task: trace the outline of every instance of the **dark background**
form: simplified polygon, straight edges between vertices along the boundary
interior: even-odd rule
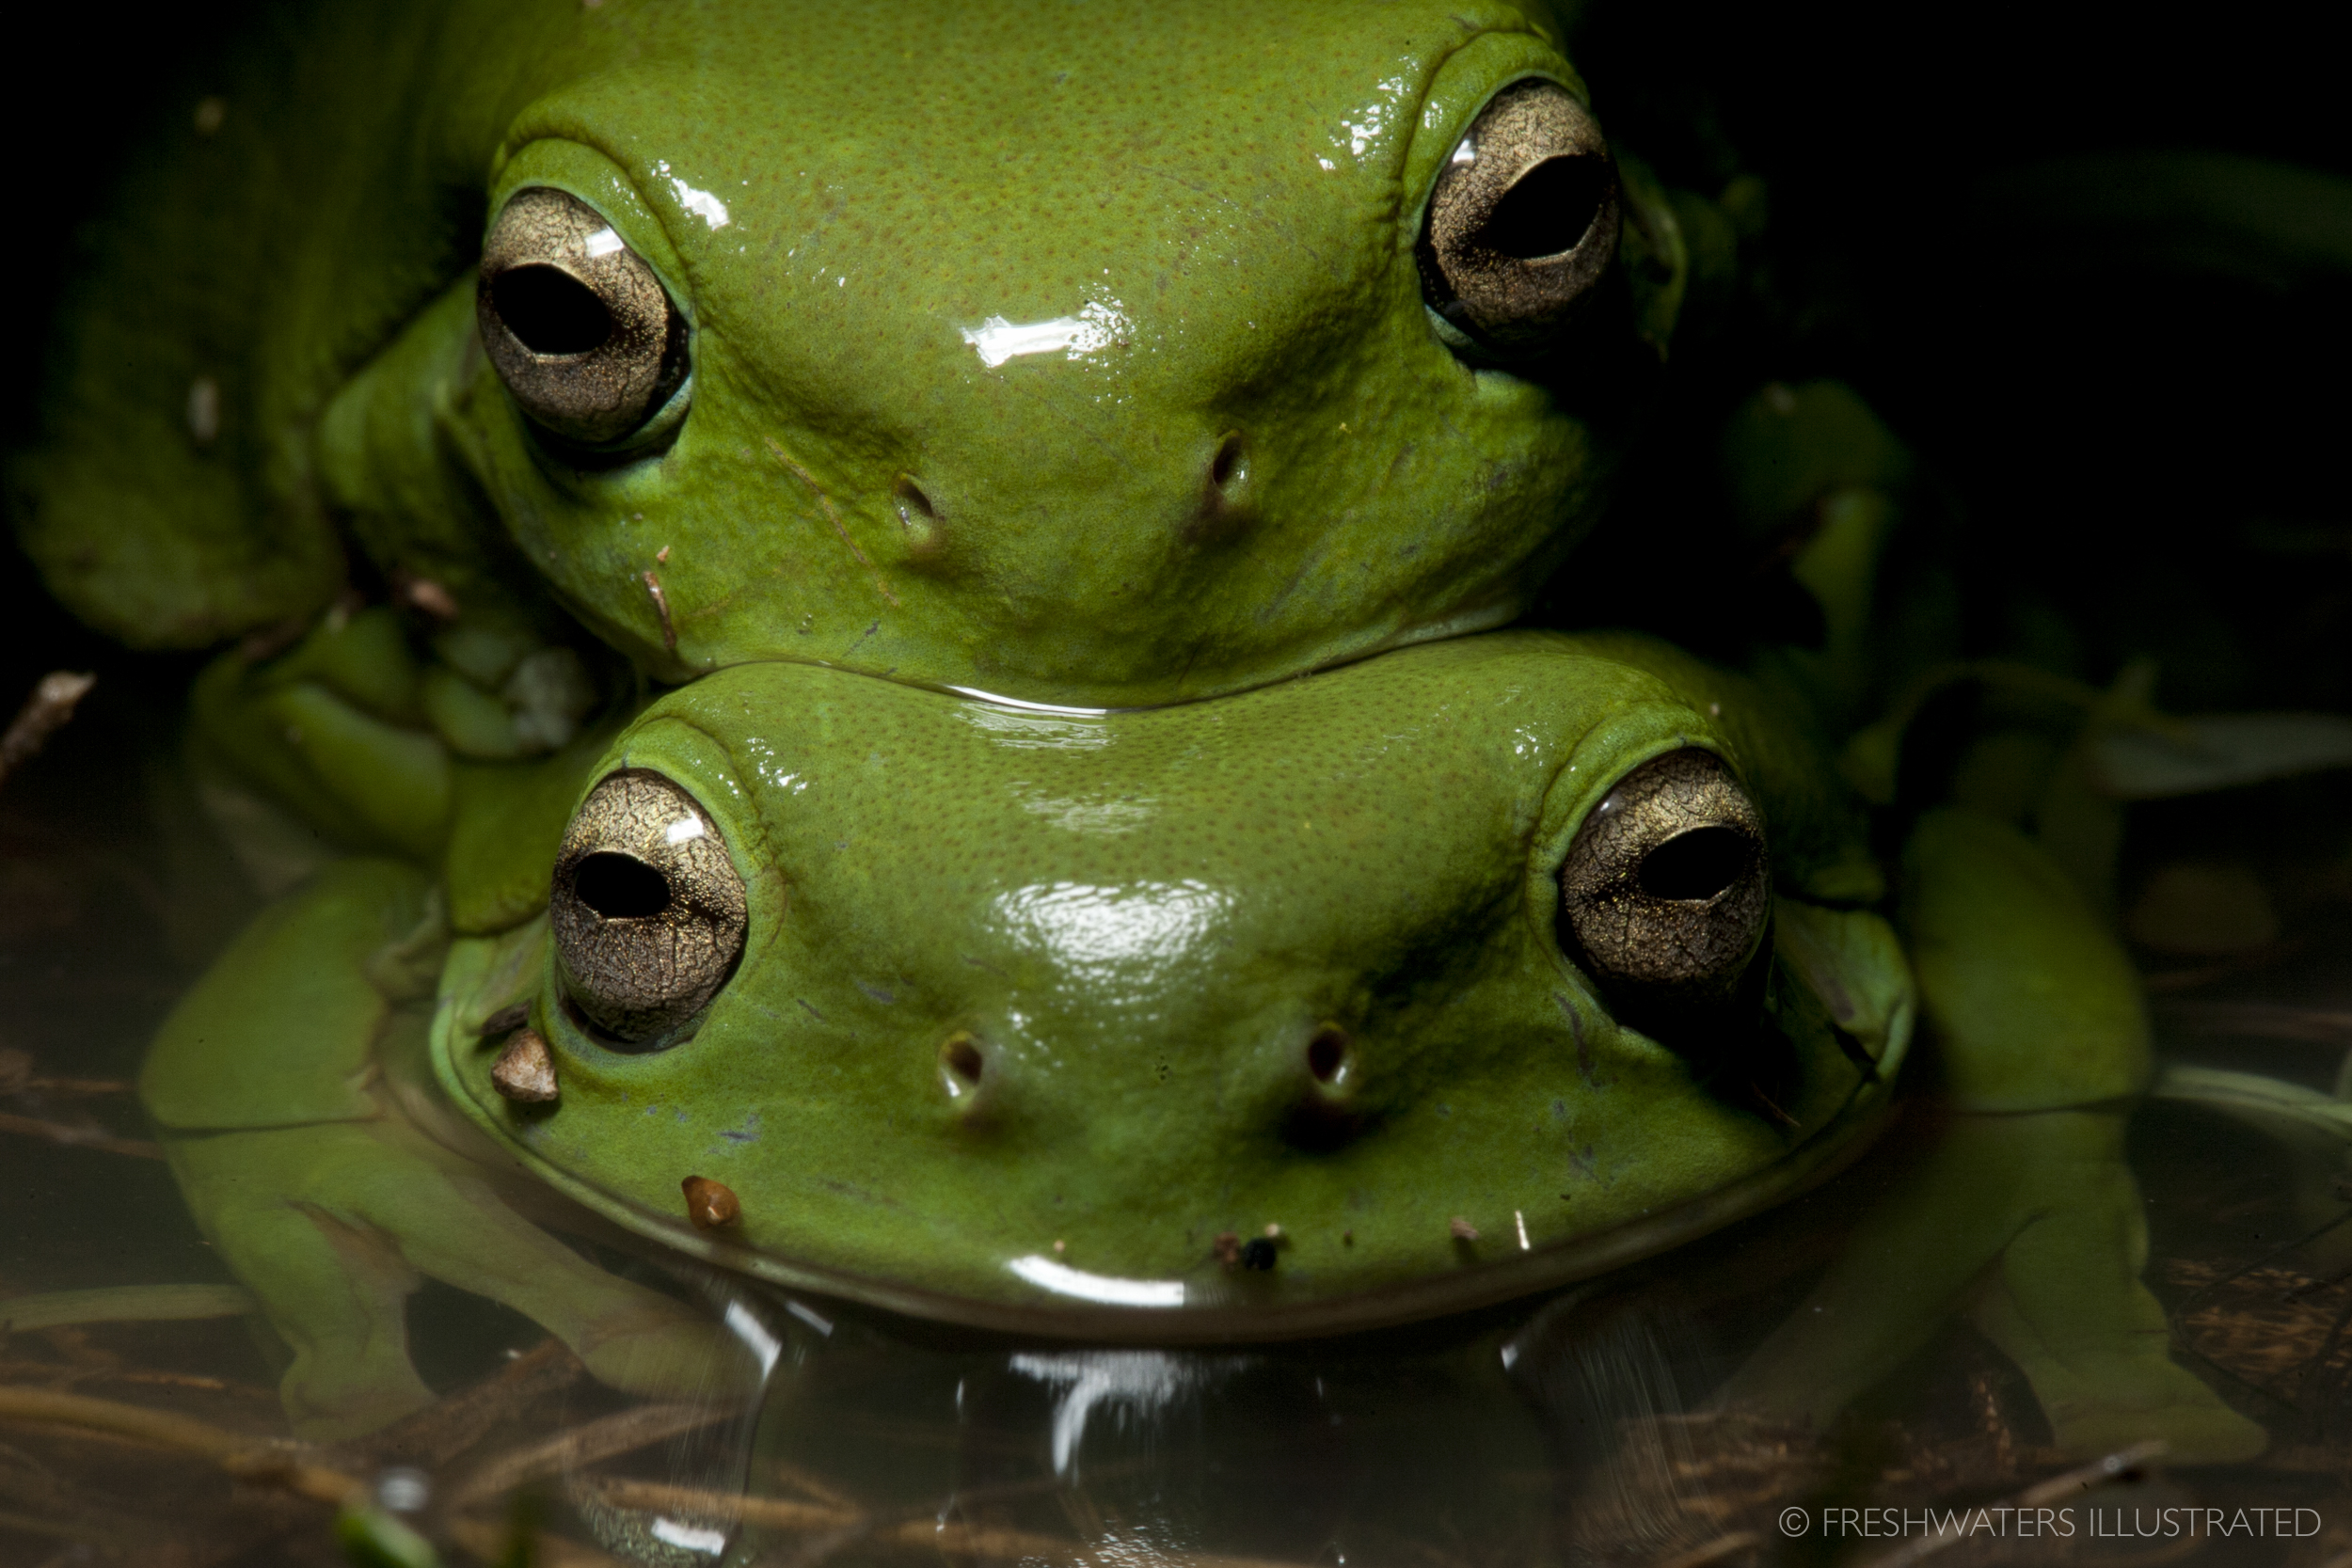
[[[2339,172],[2352,168],[2340,62],[2309,8],[2267,5],[2180,19],[2125,7],[1945,8],[1845,5],[1661,7],[1601,2],[1589,13],[1578,49],[1612,132],[1680,184],[1708,192],[1736,171],[1761,175],[1771,195],[1764,268],[1772,301],[1748,314],[1719,374],[1740,395],[1765,379],[1836,375],[1856,384],[1920,455],[1970,591],[1969,653],[2017,656],[2103,684],[2135,655],[2158,659],[2161,701],[2176,710],[2352,706],[2352,532],[2342,494],[2346,349],[2352,346],[2352,187],[2264,206],[2254,180],[2206,165],[2202,204],[2179,203],[2121,237],[2086,210],[2018,204],[2019,173],[2084,155],[2222,154]],[[2214,218],[2234,201],[2256,224],[2333,227],[2333,254],[2283,260],[2263,237]]]

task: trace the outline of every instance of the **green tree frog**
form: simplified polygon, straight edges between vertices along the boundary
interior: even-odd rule
[[[48,427],[17,470],[25,546],[69,607],[142,646],[235,644],[197,683],[190,753],[205,792],[257,877],[279,895],[165,1024],[141,1085],[196,1216],[292,1354],[282,1394],[298,1433],[365,1433],[429,1400],[405,1350],[402,1302],[428,1275],[521,1309],[625,1388],[702,1387],[732,1342],[675,1299],[601,1270],[555,1233],[652,1246],[866,1306],[1020,1333],[1164,1343],[1324,1335],[1457,1309],[1596,1273],[1722,1226],[1829,1174],[1880,1121],[1923,1010],[1968,1128],[1861,1255],[1883,1259],[1741,1375],[1742,1398],[1823,1416],[1925,1335],[1968,1280],[1994,1271],[1978,1319],[2029,1371],[2069,1446],[2153,1427],[2188,1453],[2245,1453],[2262,1435],[2166,1359],[2115,1141],[2147,1066],[2137,992],[2095,917],[2010,829],[1947,813],[1921,820],[1906,852],[1907,959],[1860,816],[1784,681],[1730,675],[1644,638],[1501,631],[1592,523],[1717,230],[1609,146],[1550,16],[1520,4],[819,7],[446,2],[329,8],[252,47],[126,190],[67,321]]]

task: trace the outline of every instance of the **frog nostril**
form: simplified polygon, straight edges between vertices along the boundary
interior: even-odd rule
[[[1227,434],[1220,442],[1212,459],[1209,474],[1211,484],[1217,491],[1228,495],[1245,476],[1243,441],[1238,432]]]
[[[1335,1025],[1327,1025],[1317,1030],[1308,1044],[1306,1057],[1309,1071],[1318,1082],[1327,1085],[1335,1084],[1343,1076],[1347,1063],[1348,1036]]]
[[[938,556],[944,538],[944,520],[938,505],[910,474],[899,473],[893,482],[892,499],[901,526],[901,534],[909,563],[919,563]]]
[[[903,524],[910,527],[935,522],[939,515],[936,506],[925,491],[909,475],[899,474],[894,483],[894,495]]]
[[[604,920],[643,919],[660,914],[670,905],[672,895],[668,881],[659,870],[628,855],[605,851],[584,857],[573,874],[573,892],[578,900]]]
[[[1192,519],[1183,528],[1186,539],[1193,544],[1207,545],[1226,540],[1249,524],[1255,513],[1250,500],[1250,471],[1243,436],[1236,430],[1221,436],[1206,468],[1206,481]]]
[[[1296,1092],[1283,1114],[1283,1136],[1296,1148],[1311,1153],[1333,1153],[1359,1137],[1371,1123],[1370,1109],[1365,1103],[1357,1078],[1353,1040],[1346,1028],[1327,1021],[1315,1028],[1306,1042],[1301,1058],[1311,1082],[1303,1086],[1291,1080]]]
[[[959,1097],[977,1087],[982,1075],[984,1060],[977,1041],[969,1034],[959,1032],[943,1043],[940,1053],[943,1077],[951,1097]]]

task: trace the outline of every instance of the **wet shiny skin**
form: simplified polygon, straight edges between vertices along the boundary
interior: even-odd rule
[[[1583,91],[1538,7],[1176,4],[1079,28],[1054,6],[836,8],[785,3],[680,17],[629,8],[458,6],[438,31],[355,12],[337,40],[357,52],[374,25],[414,56],[411,114],[433,155],[422,170],[359,109],[329,125],[264,123],[271,99],[185,150],[183,174],[135,215],[178,254],[222,259],[217,298],[177,271],[172,293],[224,313],[214,331],[255,345],[250,370],[219,383],[226,429],[302,420],[301,462],[235,476],[184,437],[182,368],[151,349],[164,430],[124,428],[111,350],[71,361],[64,404],[84,428],[39,464],[31,546],[73,608],[135,642],[188,642],[326,607],[342,569],[335,513],[378,564],[443,584],[470,617],[544,625],[512,598],[516,568],[540,576],[603,640],[669,681],[754,657],[804,659],[1040,701],[1132,705],[1240,689],[1380,647],[1503,624],[1595,515],[1640,402],[1683,292],[1682,241],[1670,209],[1626,166],[1629,337],[1654,346],[1576,369],[1567,390],[1463,359],[1433,330],[1413,250],[1430,184],[1492,95],[1531,76]],[[654,272],[691,325],[692,369],[656,461],[553,462],[473,341],[474,281],[420,176],[479,191],[485,226],[516,191],[552,187],[587,203]],[[128,245],[92,293],[126,334],[183,341],[186,325],[140,314],[160,279]],[[360,237],[288,200],[292,188],[354,206]]]
[[[1591,522],[1678,311],[1689,255],[1672,211],[1621,156],[1623,238],[1594,341],[1538,361],[1467,353],[1433,315],[1414,250],[1432,183],[1491,99],[1529,77],[1581,99],[1549,21],[1510,7],[1167,5],[1085,28],[1049,6],[584,8],[346,8],[289,64],[258,52],[229,115],[137,184],[66,340],[49,442],[24,467],[27,547],[68,605],[133,642],[196,647],[249,636],[198,682],[192,753],[208,797],[275,902],[164,1027],[141,1085],[194,1212],[293,1357],[281,1393],[306,1436],[365,1433],[430,1400],[406,1355],[402,1303],[426,1275],[506,1302],[565,1338],[607,1382],[654,1393],[706,1389],[739,1347],[674,1298],[604,1272],[546,1227],[662,1246],[869,1304],[1049,1335],[1220,1338],[1311,1333],[1437,1312],[1592,1272],[1718,1226],[1822,1173],[1885,1101],[1914,997],[1855,813],[1797,720],[1754,687],[1640,640],[1493,635]],[[2076,1169],[2108,1156],[2146,1066],[2137,999],[2090,913],[2006,841],[1931,819],[1913,841],[1911,938],[1941,965],[2020,982],[1925,1003],[2002,1132],[1968,1140],[1883,1227],[1892,1269],[1925,1237],[1952,1280],[1790,1342],[1743,1386],[1779,1409],[1831,1414],[1999,1259],[2024,1259],[1978,1310],[2053,1403],[2061,1442],[2090,1445],[2156,1411],[2188,1453],[2261,1441],[2146,1338],[2128,1181],[2089,1192]],[[1672,1038],[1631,1028],[1558,939],[1559,870],[1582,817],[1639,764],[1689,748],[1716,756],[1756,801],[1776,890],[1772,948],[1740,1010]],[[584,1027],[548,947],[549,880],[574,812],[614,769],[645,768],[697,802],[744,888],[744,947],[707,1009],[629,1051]],[[691,371],[633,435],[588,451],[533,424],[480,340],[473,243],[525,189],[556,189],[599,216],[686,321]],[[488,1081],[516,1004],[548,1042],[557,1098],[511,1101]],[[2089,959],[2055,979],[2081,1037],[1981,1037],[2077,949]],[[741,1219],[698,1229],[681,1198],[689,1176],[724,1183]],[[2016,1245],[2054,1211],[2076,1222],[2059,1259]],[[353,557],[390,605],[338,601]]]
[[[1510,635],[1422,648],[1219,703],[1100,718],[1033,715],[794,664],[739,666],[662,699],[611,745],[599,768],[651,768],[693,795],[739,861],[753,911],[740,965],[685,1040],[653,1052],[615,1049],[562,1005],[562,984],[520,965],[565,1086],[555,1115],[506,1105],[485,1080],[494,1054],[465,1027],[512,1000],[504,986],[446,994],[436,1069],[484,1128],[525,1150],[534,1168],[636,1229],[783,1280],[1013,1327],[1057,1311],[1072,1330],[1177,1338],[1287,1333],[1395,1318],[1605,1265],[1785,1192],[1883,1097],[1838,1045],[1823,992],[1839,996],[1843,1026],[1873,1054],[1899,1055],[1908,1025],[1908,977],[1878,916],[1801,902],[1808,866],[1788,856],[1782,923],[1835,937],[1816,969],[1782,967],[1767,1041],[1748,1017],[1665,1046],[1622,1025],[1555,935],[1558,865],[1585,814],[1634,768],[1663,752],[1710,745],[1738,760],[1762,714],[1709,721],[1703,695],[1732,685],[1657,646],[1641,650],[1667,679],[1565,638]],[[745,1219],[723,1240],[686,1229],[675,1185],[690,1168],[740,1194]],[[1275,1268],[1233,1271],[1213,1243],[1281,1228]],[[462,942],[454,975],[539,934]],[[1749,1091],[1762,1077],[1796,1123],[1780,1126]],[[1815,805],[1801,777],[1777,803],[1790,819]]]

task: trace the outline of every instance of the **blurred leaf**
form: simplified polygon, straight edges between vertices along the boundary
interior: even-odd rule
[[[2352,1104],[2298,1085],[2256,1074],[2175,1065],[2165,1069],[2152,1091],[2156,1098],[2200,1104],[2218,1110],[2280,1136],[2314,1133],[2352,1146]]]
[[[358,1568],[440,1568],[440,1560],[432,1546],[421,1536],[389,1513],[378,1509],[349,1509],[339,1516],[335,1530],[348,1560]]]
[[[2240,714],[2169,721],[2164,731],[2121,726],[2102,730],[2093,744],[2095,772],[2102,791],[2116,800],[2153,800],[2220,790],[2317,770],[2352,766],[2352,718],[2319,714]]]

